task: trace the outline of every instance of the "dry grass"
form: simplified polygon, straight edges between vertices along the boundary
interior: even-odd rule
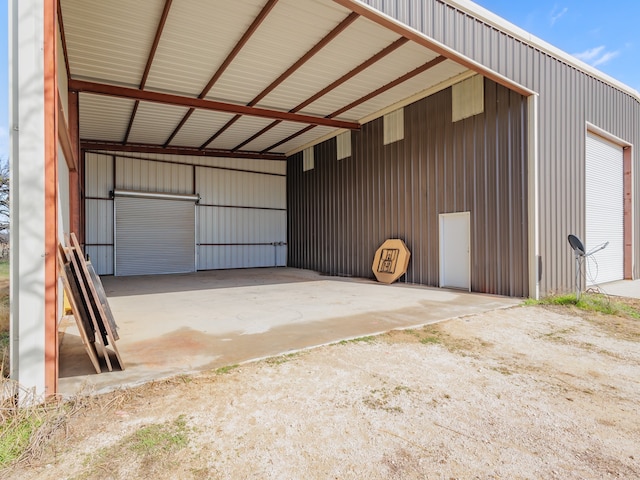
[[[9,373],[9,336],[10,320],[9,316],[10,312],[9,301],[9,265],[7,260],[1,260],[0,263],[0,366],[3,378],[8,377]]]
[[[577,302],[574,295],[569,294],[560,296],[551,296],[539,301],[528,301],[529,304],[537,304],[557,312],[566,312],[579,316],[588,321],[604,332],[631,341],[640,341],[640,299],[636,299],[620,297],[611,297],[600,294],[586,294]]]
[[[434,324],[415,329],[395,330],[381,336],[381,340],[391,343],[420,343],[426,345],[440,345],[450,351],[464,355],[473,353],[492,345],[479,339],[459,338],[447,332],[446,327],[442,324]]]
[[[85,396],[64,402],[57,400],[53,400],[46,403],[40,403],[40,398],[34,396],[33,392],[22,388],[12,380],[2,378],[0,386],[0,478],[5,469],[27,464],[40,459],[47,453],[47,449],[51,446],[51,438],[60,433],[64,434],[66,423],[82,409],[89,404],[90,398]],[[20,408],[16,405],[19,398]]]

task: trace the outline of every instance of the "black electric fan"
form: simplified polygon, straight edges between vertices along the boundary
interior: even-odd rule
[[[587,258],[599,251],[607,247],[609,243],[608,241],[594,248],[594,249],[586,253],[583,243],[577,236],[570,234],[568,237],[568,241],[574,252],[575,264],[575,278],[576,300],[580,300],[580,273],[583,265]]]

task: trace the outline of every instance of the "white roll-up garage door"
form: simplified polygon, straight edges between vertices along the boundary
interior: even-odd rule
[[[585,174],[586,198],[586,231],[585,246],[588,251],[605,242],[610,242],[607,247],[594,255],[589,261],[589,267],[587,271],[587,285],[619,280],[624,278],[624,185],[623,152],[622,147],[598,136],[588,133],[586,141],[586,170]]]
[[[115,210],[115,275],[119,276],[195,272],[195,203],[193,199],[175,199],[120,196],[116,195],[114,200]]]

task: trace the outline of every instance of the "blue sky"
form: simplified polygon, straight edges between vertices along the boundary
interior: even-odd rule
[[[474,0],[476,3],[552,45],[576,57],[635,89],[640,91],[640,5],[639,0],[622,0],[605,2],[592,0]]]
[[[589,0],[475,0],[478,4],[549,43],[577,57],[639,91],[640,85],[640,5],[640,0],[623,0],[608,2]],[[0,159],[8,158],[8,75],[7,0],[0,0]]]

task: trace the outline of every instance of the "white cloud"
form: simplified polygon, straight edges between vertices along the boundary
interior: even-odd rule
[[[600,55],[600,54],[605,48],[605,46],[598,46],[580,53],[575,53],[574,56],[582,61],[589,62]]]
[[[599,58],[593,62],[592,63],[593,66],[596,66],[607,63],[610,60],[618,56],[621,53],[618,51],[614,51],[610,52],[606,52]]]
[[[556,4],[550,14],[550,22],[551,26],[552,26],[562,17],[569,11],[568,7],[565,7],[560,10],[559,10],[557,5]]]
[[[606,63],[620,54],[620,51],[606,51],[606,47],[603,45],[578,53],[575,53],[574,56],[579,59],[593,66],[598,66]]]

